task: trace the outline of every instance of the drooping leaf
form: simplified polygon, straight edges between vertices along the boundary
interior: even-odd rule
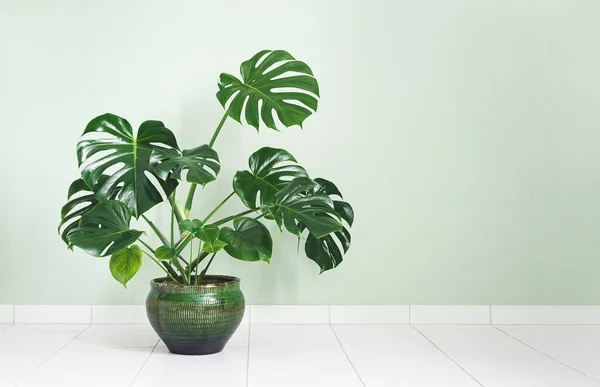
[[[333,202],[327,195],[317,192],[320,187],[319,184],[307,177],[297,177],[275,194],[275,202],[268,209],[270,214],[276,221],[280,228],[283,224],[287,230],[292,233],[299,236],[301,234],[301,230],[298,224],[303,224],[316,238],[320,238],[333,232],[342,230],[342,225],[341,220],[334,208]]]
[[[58,227],[58,231],[63,241],[69,245],[67,238],[67,234],[73,229],[77,227],[82,216],[93,208],[98,202],[93,193],[81,178],[74,181],[70,186],[68,190],[68,197],[69,201],[61,208],[61,221]],[[71,199],[76,194],[80,192],[84,194]],[[61,228],[63,229],[61,233]]]
[[[138,245],[133,245],[116,252],[111,256],[109,266],[112,276],[125,287],[128,281],[131,280],[141,267],[142,263],[142,252]]]
[[[247,217],[242,217],[234,220],[233,225],[233,229],[229,227],[222,227],[219,238],[228,244],[224,248],[227,253],[235,258],[246,261],[257,261],[261,260],[269,262],[272,254],[272,240],[268,230],[260,221]]]
[[[240,122],[241,113],[246,99],[245,118],[247,122],[258,130],[261,117],[267,127],[277,130],[273,115],[274,110],[282,124],[286,127],[302,124],[305,119],[317,110],[319,91],[318,83],[308,65],[303,62],[297,60],[287,52],[282,50],[263,50],[241,64],[240,69],[242,80],[230,74],[222,73],[218,84],[219,90],[216,95],[221,105],[225,108],[228,101],[232,100],[227,111],[230,117]],[[259,101],[263,102],[259,113]]]
[[[162,246],[157,249],[156,249],[154,254],[156,258],[160,261],[168,261],[172,260],[175,255],[175,253],[170,247],[166,246]]]
[[[83,180],[80,178],[76,180],[69,186],[67,199],[70,200],[61,208],[61,221],[58,227],[58,230],[64,242],[68,244],[67,237],[68,232],[77,227],[82,216],[89,211],[99,202],[94,194]],[[103,175],[99,180],[104,181],[111,176]],[[117,188],[111,199],[113,199],[119,191],[121,189]],[[84,193],[76,197],[72,197],[79,193]],[[61,228],[63,229],[61,233]]]
[[[219,251],[228,244],[220,239],[220,234],[221,230],[217,226],[208,224],[203,227],[197,232],[196,236],[205,243],[202,248],[203,252],[211,253],[215,253]]]
[[[170,178],[162,179],[152,171],[149,164],[152,151],[158,147],[169,148],[178,148],[174,135],[169,129],[165,128],[162,122],[156,121],[147,121],[141,124],[135,139],[130,125],[125,119],[109,113],[92,119],[85,129],[83,135],[93,133],[104,135],[99,138],[82,139],[77,146],[78,161],[83,180],[94,192],[98,200],[103,201],[109,200],[120,186],[120,191],[116,194],[115,199],[122,201],[129,207],[133,215],[137,218],[162,200],[161,194],[147,174],[154,177],[164,192],[165,196],[169,196],[178,184],[176,180]],[[112,176],[102,181],[101,176],[111,167],[117,170],[106,173]]]
[[[254,210],[264,205],[273,203],[275,200],[275,194],[288,184],[291,180],[297,177],[308,177],[307,173],[305,169],[297,164],[296,159],[288,152],[283,149],[264,147],[250,155],[249,162],[250,171],[239,171],[234,175],[233,186],[234,190],[245,205]]]
[[[193,149],[180,151],[177,149],[155,148],[152,153],[150,159],[151,168],[153,168],[155,174],[165,181],[170,177],[180,180],[182,180],[182,171],[187,170],[185,181],[201,185],[203,186],[210,182],[215,180],[220,170],[220,165],[217,152],[207,145],[202,145]]]
[[[127,206],[123,202],[112,200],[101,202],[96,205],[89,211],[82,216],[77,227],[69,231],[67,238],[69,244],[80,248],[90,254],[97,257],[110,255],[128,246],[138,239],[143,232],[130,229],[129,225],[131,218],[131,214]]]
[[[342,230],[330,234],[318,239],[310,232],[307,237],[305,245],[305,252],[308,258],[318,264],[321,269],[321,273],[336,267],[342,262],[343,256],[349,249],[351,242],[351,236],[347,227],[343,226]],[[333,200],[334,209],[349,227],[353,224],[354,216],[354,212],[350,204],[346,202],[338,200]],[[320,186],[317,192],[329,195],[335,195],[341,198],[342,194],[332,182],[321,178],[314,179]],[[298,224],[302,230],[306,227],[302,224]]]

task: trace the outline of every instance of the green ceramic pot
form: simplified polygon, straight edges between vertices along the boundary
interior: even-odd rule
[[[148,295],[146,303],[147,314],[150,322],[154,329],[172,353],[188,355],[200,355],[216,353],[221,351],[238,327],[243,317],[245,309],[245,299],[240,287],[240,278],[225,276],[206,276],[203,285],[179,285],[174,283],[167,278],[159,278],[151,281],[151,289]]]

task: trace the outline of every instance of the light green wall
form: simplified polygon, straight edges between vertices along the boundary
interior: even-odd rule
[[[600,25],[600,2],[563,0],[379,1],[127,1],[115,0],[99,2],[3,1],[0,5],[0,107],[2,114],[0,257],[0,304],[118,304],[143,303],[150,278],[161,273],[149,261],[126,290],[110,277],[107,260],[67,251],[57,235],[56,227],[68,184],[77,176],[75,144],[87,121],[107,111],[124,116],[136,126],[145,119],[162,119],[186,147],[206,143],[223,112],[214,96],[220,71],[237,73],[238,64],[262,48],[285,48],[312,66],[321,84],[322,98],[318,113],[307,121],[304,130],[261,131],[228,122],[216,145],[223,163],[220,183],[209,185],[196,200],[207,209],[228,193],[234,171],[245,168],[247,157],[260,146],[286,147],[314,175],[333,179],[357,210],[351,251],[338,269],[319,276],[317,266],[296,251],[296,239],[273,230],[276,244],[272,264],[245,263],[223,256],[217,258],[213,271],[241,276],[249,304],[584,304],[600,302]],[[162,223],[168,218],[164,208],[153,213]]]

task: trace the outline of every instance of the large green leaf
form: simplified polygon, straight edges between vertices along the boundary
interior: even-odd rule
[[[142,252],[139,246],[135,245],[132,245],[116,252],[111,256],[109,266],[112,276],[125,287],[128,281],[132,279],[134,275],[138,272],[142,264]]]
[[[295,158],[288,152],[283,149],[264,147],[250,155],[249,162],[250,171],[238,171],[235,175],[233,181],[233,186],[234,190],[246,206],[254,210],[261,206],[273,203],[275,199],[275,194],[288,184],[294,177],[308,177],[305,169],[297,164]]]
[[[165,181],[170,177],[180,180],[182,180],[182,171],[187,170],[185,181],[193,183],[203,185],[215,180],[220,170],[220,165],[217,152],[207,145],[202,145],[193,149],[180,151],[177,149],[155,148],[152,153],[150,159],[151,168],[153,168],[155,174]]]
[[[319,184],[307,177],[298,177],[291,181],[283,188],[275,194],[275,202],[268,207],[269,214],[274,218],[280,227],[284,225],[287,230],[292,233],[299,236],[302,231],[298,224],[303,224],[316,238],[320,238],[333,232],[342,230],[342,225],[341,220],[337,212],[335,211],[333,202],[326,194],[317,192],[321,187]]]
[[[336,267],[342,262],[344,254],[348,251],[351,241],[351,236],[347,227],[343,226],[341,231],[336,231],[319,239],[317,239],[310,231],[307,237],[305,245],[305,252],[308,258],[318,264],[321,269],[321,273]],[[335,210],[347,224],[349,228],[353,224],[354,216],[353,210],[349,203],[339,200],[333,200]],[[321,178],[316,178],[315,181],[322,187],[316,192],[332,196],[338,196],[342,199],[342,194],[332,182]],[[304,224],[299,224],[300,228],[304,230]]]
[[[247,122],[258,130],[261,117],[267,127],[277,130],[273,115],[274,110],[282,124],[286,127],[294,125],[302,125],[303,121],[317,109],[319,92],[318,84],[309,66],[302,62],[297,60],[287,52],[282,50],[263,50],[240,65],[241,80],[230,74],[224,73],[220,74],[219,89],[216,95],[222,106],[226,107],[227,102],[232,100],[227,110],[230,117],[240,122],[241,113],[245,102],[245,118]],[[263,102],[259,113],[259,101]]]
[[[116,195],[116,199],[125,203],[136,218],[163,200],[161,194],[147,174],[153,175],[164,192],[166,196],[170,195],[177,185],[177,181],[169,178],[163,180],[153,172],[149,166],[150,156],[153,150],[158,147],[178,148],[173,133],[158,121],[147,121],[141,124],[135,139],[130,125],[125,119],[109,113],[92,119],[85,129],[83,135],[94,133],[101,136],[95,138],[83,139],[77,145],[78,160],[83,180],[94,192],[97,198],[101,201],[109,200],[115,191],[120,187],[120,191]],[[105,172],[112,176],[105,180],[100,179]],[[107,172],[110,167],[111,171]]]
[[[233,224],[234,228],[226,227],[221,229],[219,238],[228,244],[224,248],[227,253],[235,258],[246,261],[257,261],[261,260],[269,262],[272,254],[272,240],[268,229],[260,222],[254,219],[246,217],[235,219]]]
[[[72,229],[67,235],[67,239],[69,244],[80,248],[90,254],[97,257],[110,255],[128,246],[138,239],[143,232],[130,229],[129,225],[131,218],[131,213],[125,204],[119,201],[111,200],[99,203],[92,209],[83,215],[77,228]]]

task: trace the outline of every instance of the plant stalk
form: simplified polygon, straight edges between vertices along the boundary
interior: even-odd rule
[[[170,230],[171,244],[170,246],[172,250],[174,247],[174,228],[175,210],[175,206],[172,206]],[[173,200],[175,200],[175,191],[176,193],[175,189],[172,194]]]
[[[170,243],[164,234],[159,230],[157,226],[144,215],[142,213],[142,217],[148,224],[156,234],[163,244],[165,246],[170,246]]]
[[[180,220],[186,219],[184,216],[179,204],[174,196],[170,195],[168,198],[168,200],[170,204],[174,211],[178,224],[182,221]]]
[[[252,210],[248,210],[222,219],[211,224],[217,226],[218,226],[228,222],[235,219],[251,213],[254,211]]]
[[[212,210],[206,217],[202,222],[202,224],[206,224],[207,221],[232,197],[235,193],[236,192],[233,192],[230,194]]]
[[[189,189],[185,204],[183,213],[187,219],[189,215],[193,202],[194,196],[197,186],[197,184],[192,183]],[[228,116],[227,110],[218,125],[208,145],[212,148],[226,120]]]
[[[148,253],[144,250],[141,251],[145,254],[157,264],[166,274],[170,279],[179,284],[179,281],[178,281],[161,265],[159,261],[155,259],[152,255]]]
[[[208,263],[205,268],[201,271],[199,280],[198,281],[198,282],[201,286],[203,280],[205,276],[207,271],[215,257],[216,253],[213,253]]]

